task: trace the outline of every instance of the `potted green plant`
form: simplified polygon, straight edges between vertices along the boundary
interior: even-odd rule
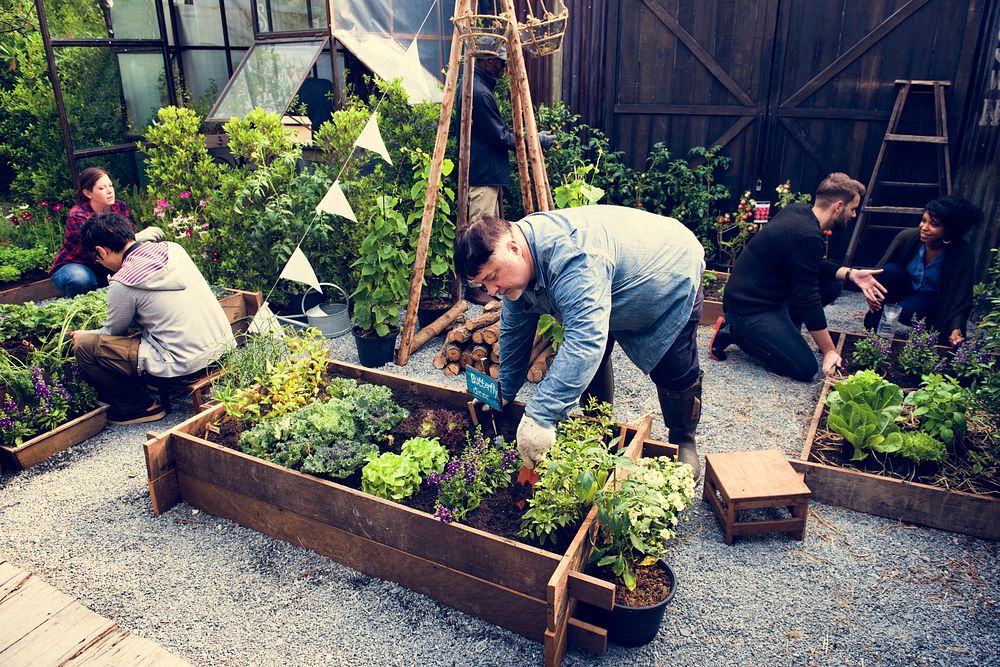
[[[399,200],[393,196],[383,195],[378,198],[376,212],[371,222],[371,230],[360,246],[358,259],[351,265],[361,270],[358,285],[352,296],[354,302],[353,329],[361,365],[368,367],[378,367],[392,360],[399,329],[397,325],[402,305],[408,297],[411,269],[414,257],[410,248],[408,227],[405,217],[397,208]]]
[[[598,510],[599,530],[595,536],[591,561],[596,575],[616,584],[615,606],[610,612],[591,607],[580,610],[597,624],[607,629],[609,641],[624,646],[640,646],[652,640],[658,632],[666,607],[676,591],[676,576],[664,560],[667,554],[667,542],[675,536],[680,513],[691,506],[695,491],[692,467],[667,457],[642,458],[635,464],[622,455],[616,467],[626,477],[597,491],[595,500]]]

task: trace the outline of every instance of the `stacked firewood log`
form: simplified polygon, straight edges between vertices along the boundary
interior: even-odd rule
[[[499,341],[499,322],[501,307],[500,300],[485,305],[483,314],[454,324],[447,332],[441,348],[433,360],[433,367],[443,370],[445,376],[455,376],[465,368],[470,367],[495,379],[499,377],[500,348]],[[555,355],[551,341],[536,335],[531,355],[531,362],[526,379],[532,382],[540,382],[544,377]]]

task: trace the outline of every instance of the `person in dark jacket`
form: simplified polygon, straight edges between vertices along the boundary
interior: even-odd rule
[[[909,326],[914,317],[925,319],[939,330],[942,339],[956,346],[964,339],[968,319],[972,306],[975,260],[971,246],[962,238],[969,229],[983,221],[983,211],[970,201],[955,195],[948,195],[934,200],[927,204],[918,228],[902,230],[894,239],[878,266],[884,270],[879,279],[886,288],[885,302],[898,303],[901,307],[899,322]],[[865,318],[865,326],[870,329],[877,329],[883,310],[883,300],[869,300],[869,311]]]
[[[719,361],[726,359],[725,348],[735,342],[743,351],[760,361],[772,372],[802,381],[811,381],[818,369],[816,357],[800,334],[801,323],[805,323],[822,355],[822,372],[827,376],[842,364],[828,330],[823,306],[832,301],[840,290],[821,289],[821,282],[852,280],[870,301],[877,300],[886,291],[875,277],[881,270],[850,269],[824,259],[823,231],[844,228],[855,216],[865,189],[861,183],[842,173],[831,173],[818,185],[814,205],[797,203],[784,208],[752,239],[736,261],[725,289],[723,304],[724,316],[719,318],[709,345],[710,356]]]

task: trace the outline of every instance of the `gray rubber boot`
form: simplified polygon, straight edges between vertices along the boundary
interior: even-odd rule
[[[692,466],[696,483],[701,480],[701,468],[697,454],[695,432],[700,421],[701,411],[702,381],[703,374],[699,374],[697,380],[688,387],[681,390],[673,391],[657,386],[657,390],[659,401],[665,424],[669,430],[668,441],[679,448],[679,460]]]

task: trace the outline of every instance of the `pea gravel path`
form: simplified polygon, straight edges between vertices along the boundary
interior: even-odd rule
[[[182,411],[157,424],[109,428],[96,437],[24,473],[0,476],[0,556],[36,573],[106,617],[197,665],[528,665],[542,663],[542,646],[388,582],[368,577],[317,554],[180,505],[158,519],[152,516],[146,488],[142,443],[148,426],[161,430],[189,416]],[[997,543],[907,525],[814,502],[804,543],[779,535],[742,538],[729,548],[707,506],[699,501],[684,524],[671,561],[679,577],[679,587],[657,640],[643,648],[626,650],[613,647],[601,658],[570,652],[564,665],[1000,665],[1000,562]],[[704,413],[699,435],[702,453],[777,447],[790,456],[798,453],[819,386],[775,378],[735,351],[724,364],[701,358],[705,372]],[[615,355],[618,418],[631,421],[654,412],[654,436],[666,439],[652,386],[618,350]],[[429,365],[437,346],[432,343],[396,373],[464,386],[464,377],[446,379]],[[848,294],[827,310],[832,324],[856,328],[862,303],[858,294]],[[357,361],[352,338],[331,341],[336,358]],[[703,348],[711,331],[704,326],[698,335]]]

